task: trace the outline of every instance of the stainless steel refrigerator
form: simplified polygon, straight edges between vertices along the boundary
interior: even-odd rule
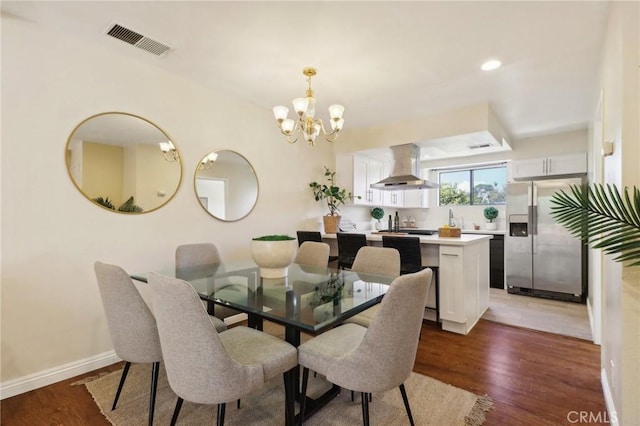
[[[505,237],[505,270],[507,291],[511,293],[582,302],[586,299],[586,251],[581,240],[569,234],[567,230],[556,222],[551,214],[551,196],[562,188],[567,192],[572,184],[581,185],[585,182],[581,177],[568,179],[514,182],[507,185],[507,202],[506,206],[507,230]]]

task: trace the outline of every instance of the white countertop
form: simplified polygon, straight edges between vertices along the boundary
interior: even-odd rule
[[[398,236],[419,237],[422,244],[451,245],[467,245],[474,244],[480,241],[492,239],[494,236],[487,234],[480,234],[479,231],[474,231],[479,233],[477,234],[463,234],[459,237],[451,238],[440,237],[436,234],[432,235],[412,235],[402,234]],[[353,233],[361,233],[366,235],[368,241],[382,241],[382,234],[372,233],[377,231],[361,231]],[[332,239],[337,239],[336,234],[323,234],[323,238]]]
[[[491,230],[481,229],[477,230],[471,229],[465,229],[460,230],[464,234],[472,234],[495,235],[505,235],[506,233],[505,229]],[[415,228],[401,228],[399,232],[403,232],[403,230],[417,229],[424,230],[430,230],[437,233],[437,228],[431,227],[417,227]],[[356,230],[352,232],[361,232]]]
[[[495,235],[505,235],[505,230],[484,230],[482,229],[478,230],[466,229],[462,229],[461,233],[466,234],[474,234]]]

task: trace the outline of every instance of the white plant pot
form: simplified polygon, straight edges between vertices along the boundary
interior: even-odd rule
[[[297,240],[268,241],[251,240],[251,254],[254,261],[260,268],[260,275],[264,278],[279,278],[286,277],[288,272],[288,266],[294,261],[297,251],[298,245]]]
[[[497,228],[497,223],[493,222],[487,222],[485,228],[487,230],[496,230]]]

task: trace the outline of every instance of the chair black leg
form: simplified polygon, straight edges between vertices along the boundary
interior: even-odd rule
[[[217,426],[223,426],[224,424],[224,419],[225,413],[226,403],[221,403],[223,404],[218,404],[217,409]]]
[[[237,409],[240,409],[241,405],[241,401],[239,398],[237,401]]]
[[[285,391],[285,425],[291,425],[295,424],[295,403],[297,387],[295,369],[291,369],[283,374],[284,383]]]
[[[354,402],[355,396],[355,394],[353,390],[351,392],[351,402]],[[369,402],[373,401],[372,400],[372,393],[367,393]]]
[[[305,367],[303,369],[302,380],[301,399],[300,403],[299,424],[302,425],[304,421],[305,410],[306,406],[306,395],[308,383],[309,369]]]
[[[152,372],[150,393],[149,414],[149,418],[148,422],[149,426],[153,425],[154,412],[155,406],[157,389],[157,385],[159,373],[160,363],[155,361],[152,366]]]
[[[183,399],[179,397],[176,403],[172,417],[170,425],[175,426],[176,422],[182,406],[183,400]]]
[[[414,426],[414,423],[411,411],[404,384],[400,384],[400,389],[405,407],[410,423],[411,426]]]
[[[361,401],[363,420],[363,426],[369,426],[369,406],[368,408],[369,398],[368,393],[362,392],[361,395]]]
[[[130,362],[126,362],[122,373],[118,388],[115,397],[112,407],[112,410],[115,410],[119,397],[127,376],[131,364]]]

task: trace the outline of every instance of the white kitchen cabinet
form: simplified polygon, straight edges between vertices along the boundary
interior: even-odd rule
[[[462,234],[461,238],[441,238],[437,236],[419,236],[421,244],[422,265],[439,266],[439,281],[438,303],[441,321],[443,330],[461,334],[467,334],[479,320],[489,307],[490,282],[490,241],[492,237],[488,235],[478,235]],[[382,236],[376,233],[366,232],[366,238],[369,245],[382,247]],[[323,234],[323,241],[329,243],[333,254],[337,249],[336,234]],[[435,289],[433,284],[426,302],[427,308],[435,308]]]
[[[383,206],[390,207],[403,207],[404,203],[403,190],[383,190],[382,193],[383,202]],[[388,162],[383,163],[383,176],[386,177],[391,176],[393,164]]]
[[[400,190],[396,190],[392,191],[388,190],[383,191],[383,206],[392,207],[404,207],[404,191]]]
[[[569,154],[546,157],[524,160],[513,161],[511,167],[511,176],[513,180],[549,176],[559,176],[566,175],[583,174],[587,172],[587,160],[586,153],[577,153],[573,154]]]
[[[382,162],[366,156],[354,155],[353,160],[353,186],[354,204],[359,205],[368,205],[379,206],[383,205],[383,195],[381,190],[370,188],[370,185],[383,179],[383,166]],[[359,195],[360,199],[357,198]]]
[[[439,296],[440,316],[444,330],[464,334],[469,332],[488,308],[489,298],[489,239],[473,245],[463,246],[453,246],[441,245],[439,253]]]

